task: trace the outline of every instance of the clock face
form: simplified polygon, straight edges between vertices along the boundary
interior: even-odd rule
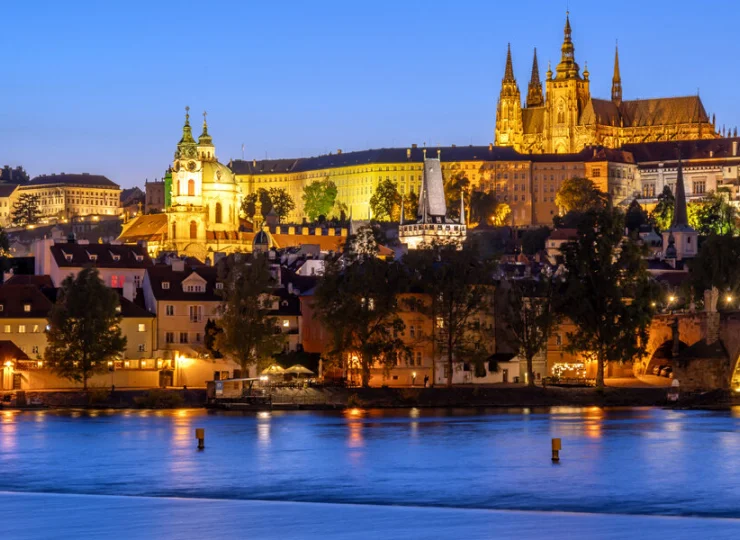
[[[187,167],[189,168],[187,169],[191,171],[195,170],[196,165],[194,161],[189,161]]]

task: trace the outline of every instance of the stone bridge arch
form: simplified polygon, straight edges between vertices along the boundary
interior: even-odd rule
[[[635,374],[645,374],[650,366],[651,361],[655,355],[656,351],[667,342],[673,342],[673,332],[672,327],[674,320],[678,320],[679,341],[685,346],[690,346],[701,340],[705,336],[706,314],[701,312],[699,313],[673,314],[659,315],[653,318],[650,328],[650,333],[645,356],[633,363]],[[738,344],[738,352],[740,355],[740,338]],[[738,324],[740,329],[740,316],[738,316]]]
[[[728,355],[730,371],[730,388],[735,389],[740,388],[740,312],[730,312],[722,315],[720,327],[720,338]]]

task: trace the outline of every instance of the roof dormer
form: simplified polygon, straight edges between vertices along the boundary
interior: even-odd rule
[[[90,261],[97,261],[98,256],[96,255],[98,254],[90,253],[89,251],[85,250],[88,257]]]

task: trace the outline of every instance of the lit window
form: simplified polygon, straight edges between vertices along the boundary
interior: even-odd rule
[[[4,333],[11,333],[11,326],[9,325],[5,325],[4,328]]]
[[[222,290],[223,288],[223,283],[221,282],[217,282],[215,286],[217,290]]]
[[[26,333],[26,326],[24,325],[19,325],[18,328],[18,332],[21,333]]]
[[[24,312],[30,312],[31,310],[31,304],[24,304]]]
[[[162,283],[162,289],[166,290],[170,288],[170,283],[166,281],[165,281],[163,282]]]
[[[34,333],[38,333],[40,332],[40,328],[39,325],[33,325],[32,328],[32,332]]]
[[[145,332],[146,330],[146,325],[142,323],[140,324],[138,324],[138,331],[141,332]]]
[[[284,321],[283,319],[283,327],[289,327],[289,320],[285,319]]]

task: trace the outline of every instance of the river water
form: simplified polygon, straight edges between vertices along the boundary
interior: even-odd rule
[[[667,534],[672,538],[728,538],[740,535],[740,410],[715,412],[644,409],[556,408],[545,410],[351,410],[344,412],[207,413],[201,410],[100,412],[64,411],[0,412],[0,538],[98,537],[126,530],[126,537],[192,537],[200,529],[206,537],[295,538],[539,538],[636,538]],[[562,437],[561,463],[550,461],[550,440]],[[196,450],[195,427],[206,428],[206,450]],[[28,508],[43,509],[35,518]]]

